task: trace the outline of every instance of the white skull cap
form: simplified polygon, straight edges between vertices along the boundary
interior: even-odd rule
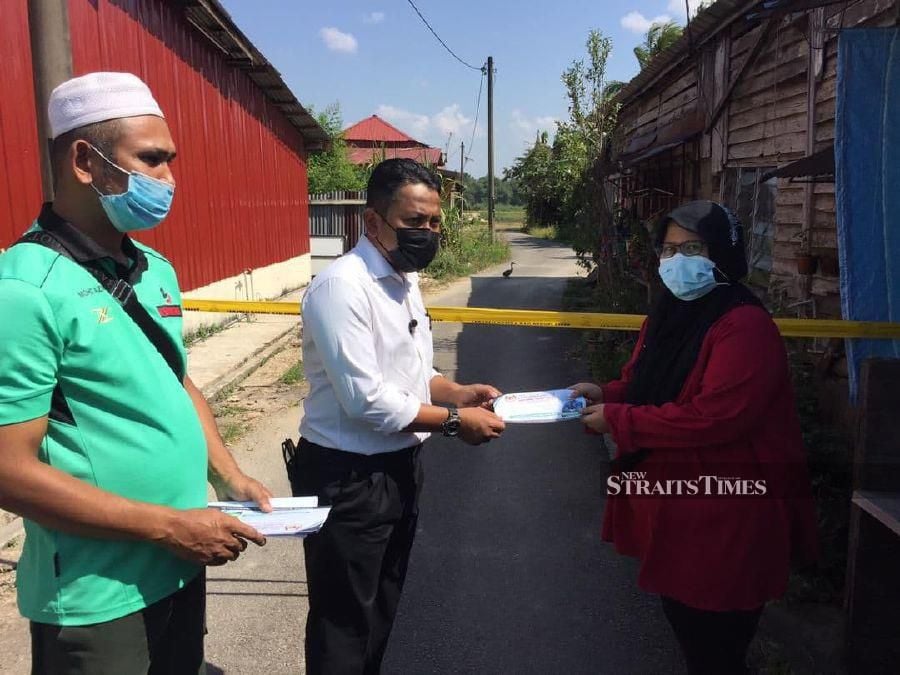
[[[86,125],[109,120],[146,115],[165,117],[147,85],[134,74],[114,72],[94,72],[65,81],[55,88],[50,95],[48,110],[52,138]]]

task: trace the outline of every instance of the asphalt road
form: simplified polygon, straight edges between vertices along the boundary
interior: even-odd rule
[[[586,435],[578,422],[510,426],[501,439],[475,449],[450,439],[433,438],[424,454],[426,476],[418,532],[400,610],[385,660],[385,673],[682,673],[681,660],[656,598],[640,592],[635,585],[636,566],[600,541],[607,460],[595,437]],[[435,324],[436,366],[461,382],[488,382],[507,392],[560,388],[585,378],[584,364],[577,359],[579,336],[576,330]],[[430,300],[430,304],[527,309],[559,309],[567,278],[577,274],[571,249],[517,234],[511,234],[515,272],[506,280],[495,270]]]

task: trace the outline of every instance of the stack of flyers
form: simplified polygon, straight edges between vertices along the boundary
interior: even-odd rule
[[[297,536],[301,537],[318,532],[324,524],[330,511],[330,507],[319,507],[317,497],[298,497],[296,498],[272,498],[270,502],[273,509],[270,513],[264,513],[255,502],[227,501],[212,502],[207,505],[233,516],[253,527],[264,536]]]

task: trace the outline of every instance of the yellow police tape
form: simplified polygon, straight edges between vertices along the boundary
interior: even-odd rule
[[[498,325],[637,331],[645,319],[644,315],[495,309],[487,308],[440,307],[429,307],[428,311],[433,321]],[[778,318],[774,319],[783,337],[847,338],[900,339],[900,323]],[[184,310],[229,313],[277,314],[294,315],[299,314],[299,303],[272,301],[231,301],[183,299]]]

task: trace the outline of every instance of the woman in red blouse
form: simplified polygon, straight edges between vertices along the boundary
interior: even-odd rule
[[[773,320],[756,297],[739,281],[748,273],[742,228],[732,212],[710,201],[696,201],[681,206],[662,219],[654,235],[664,289],[643,326],[635,349],[619,380],[600,386],[583,382],[571,388],[590,400],[582,421],[593,431],[612,434],[617,450],[608,484],[602,538],[615,544],[617,552],[640,559],[639,586],[661,596],[663,609],[681,646],[691,675],[745,673],[745,658],[765,603],[785,593],[791,562],[808,563],[816,556],[815,514],[785,347]]]

